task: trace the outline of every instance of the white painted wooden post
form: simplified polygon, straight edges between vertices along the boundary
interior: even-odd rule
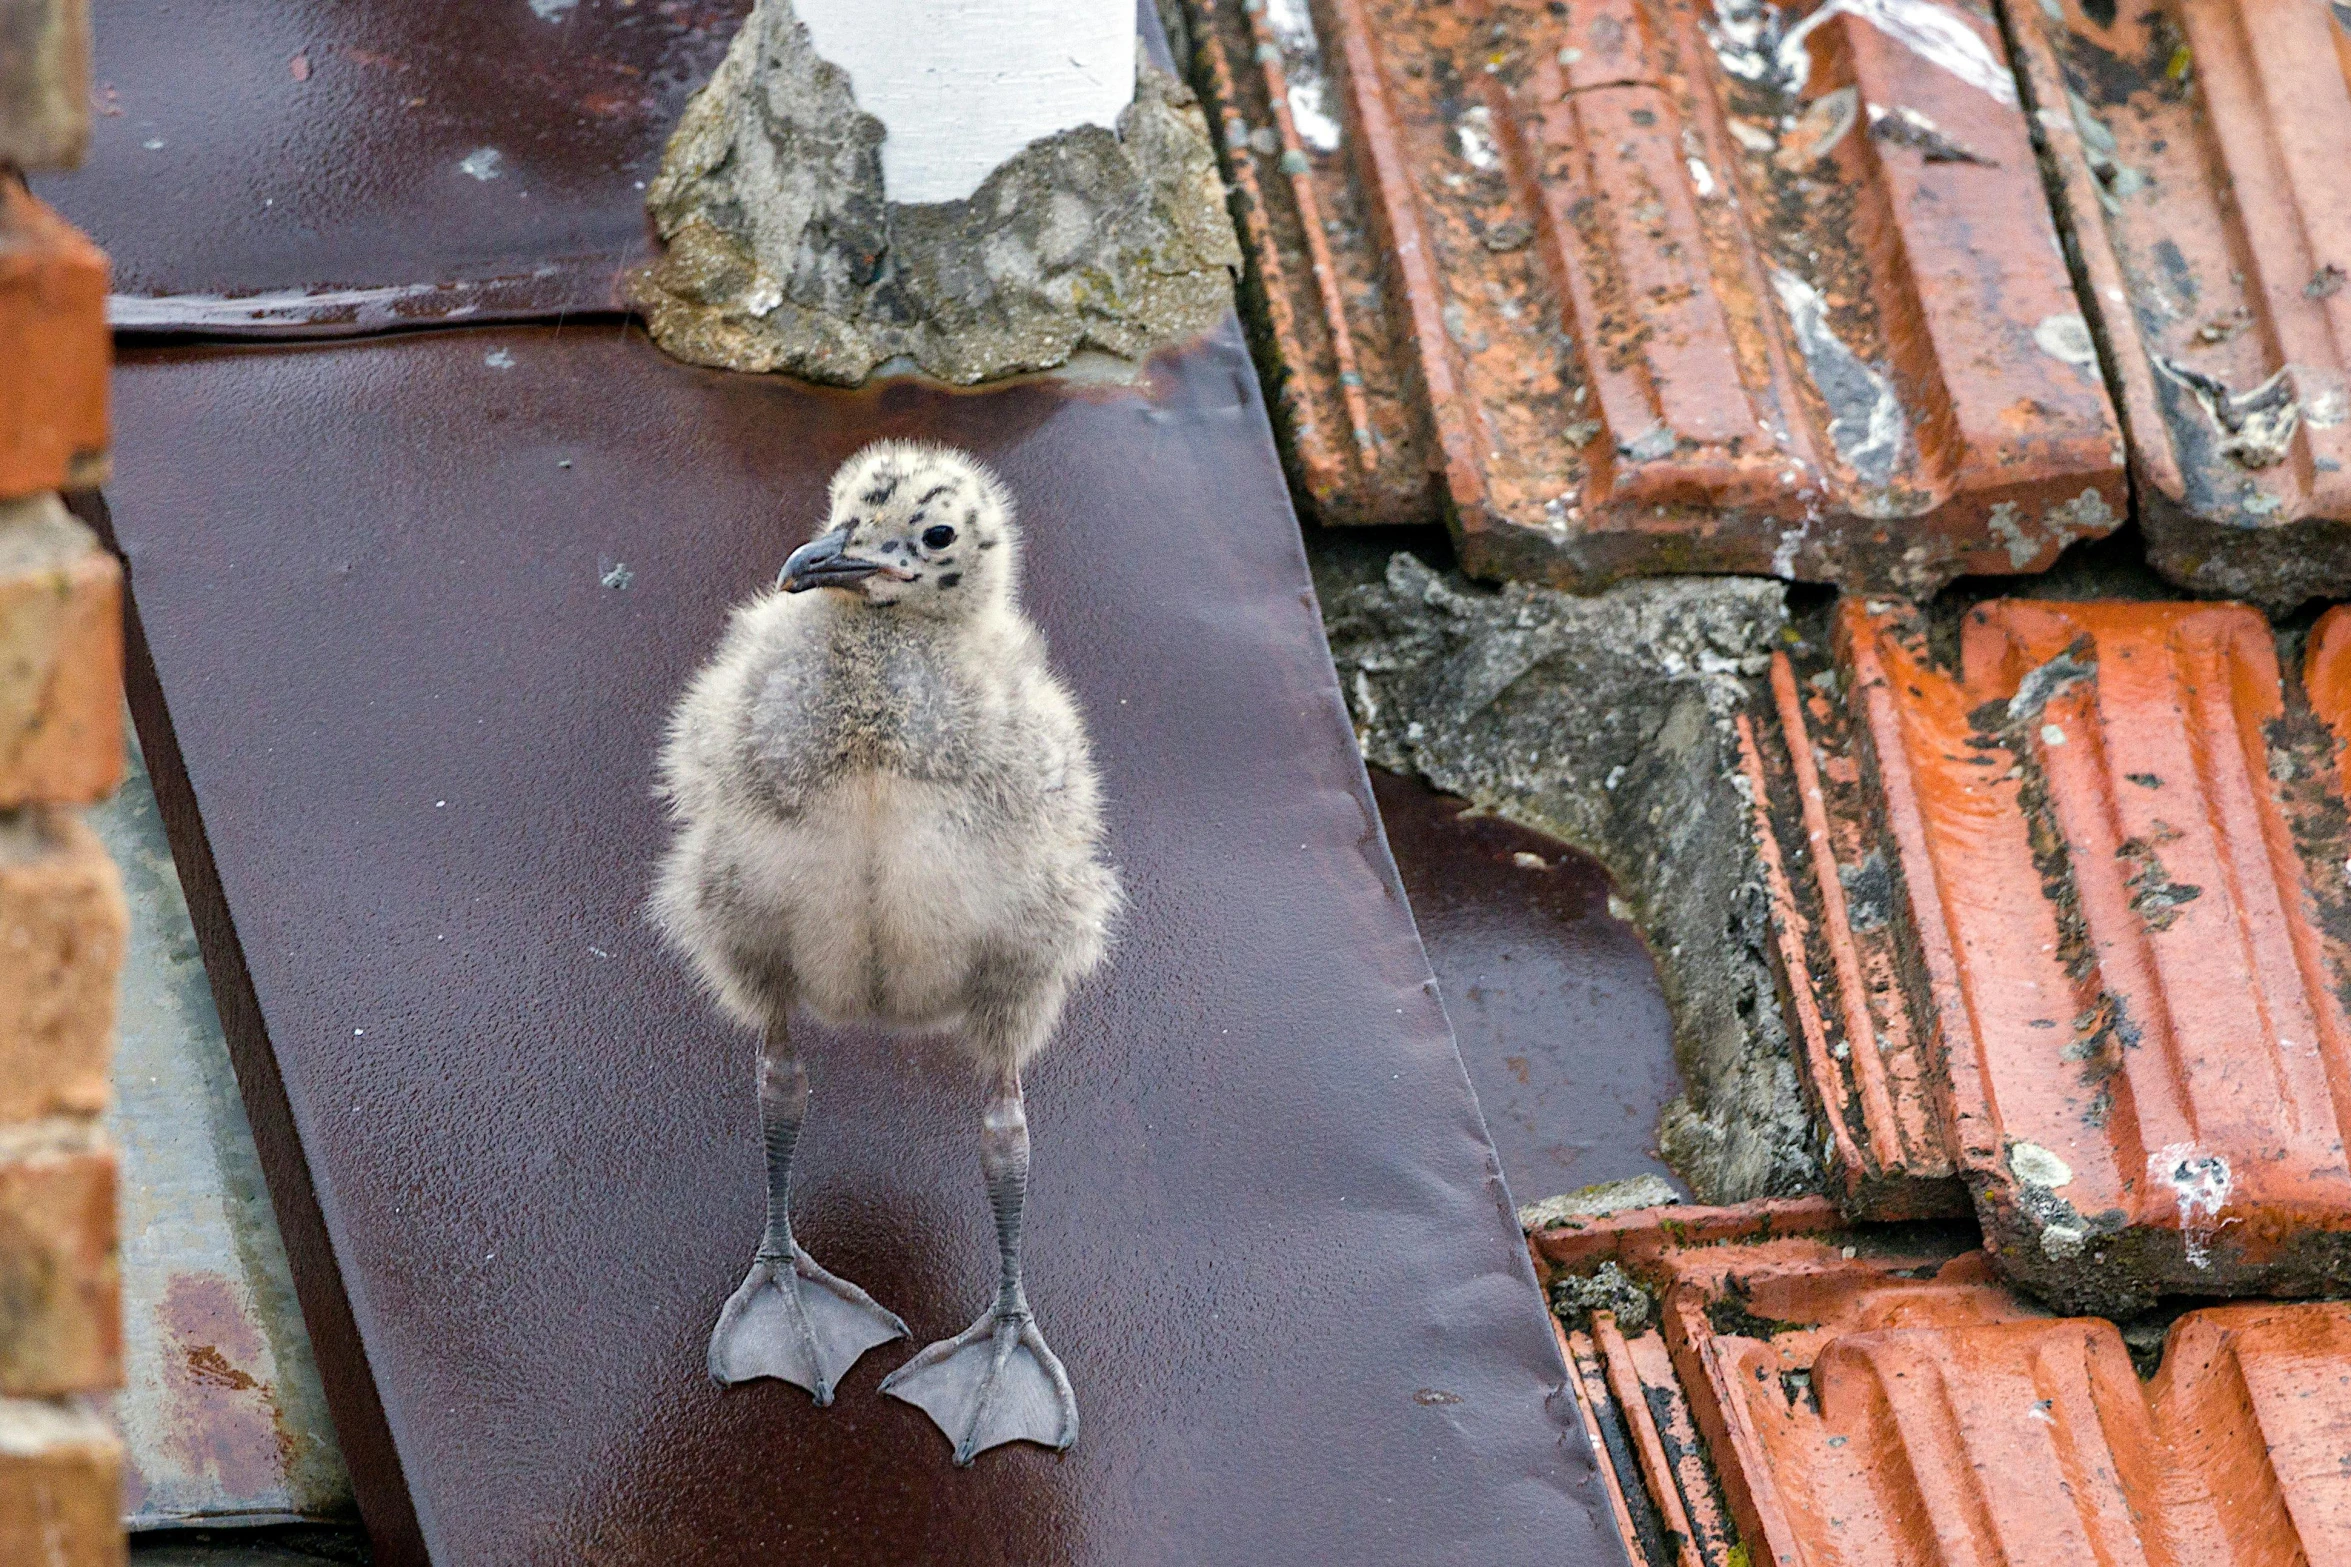
[[[886,199],[901,204],[967,199],[996,167],[1034,140],[1089,123],[1112,129],[1134,97],[1137,17],[1133,0],[796,0],[795,9],[817,53],[849,74],[858,106],[888,128],[881,154]]]

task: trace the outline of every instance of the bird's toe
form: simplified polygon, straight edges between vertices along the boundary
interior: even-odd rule
[[[710,1375],[725,1385],[771,1376],[806,1389],[820,1407],[829,1404],[838,1381],[868,1349],[906,1335],[905,1325],[856,1286],[834,1277],[800,1253],[789,1266],[781,1258],[759,1258],[722,1310],[707,1353]]]
[[[1066,1371],[1029,1318],[989,1316],[954,1338],[932,1345],[884,1381],[883,1392],[922,1408],[955,1446],[954,1462],[965,1466],[981,1451],[1010,1442],[1028,1441],[1058,1450],[1071,1446],[1077,1435],[1077,1409]]]

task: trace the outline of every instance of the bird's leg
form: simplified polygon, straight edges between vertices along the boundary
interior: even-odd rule
[[[999,1240],[1000,1280],[995,1306],[963,1333],[929,1346],[883,1381],[881,1390],[923,1408],[955,1444],[954,1462],[966,1466],[978,1452],[1002,1443],[1025,1439],[1059,1450],[1074,1444],[1079,1426],[1075,1400],[1066,1371],[1033,1322],[1022,1281],[1021,1238],[1029,1171],[1029,1143],[1023,1098],[1016,1071],[1003,1075],[982,1119],[982,1164]]]
[[[771,1375],[808,1389],[820,1407],[831,1403],[834,1386],[865,1350],[908,1333],[903,1323],[859,1288],[822,1268],[793,1240],[789,1211],[791,1162],[809,1098],[807,1072],[792,1050],[786,1027],[779,1021],[768,1030],[758,1060],[758,1097],[767,1168],[767,1221],[748,1275],[723,1308],[707,1353],[712,1379],[728,1384]]]

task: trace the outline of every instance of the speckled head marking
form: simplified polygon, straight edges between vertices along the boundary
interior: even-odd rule
[[[988,604],[1005,602],[1012,592],[1017,539],[1012,502],[1001,481],[978,459],[952,448],[919,442],[881,441],[863,448],[840,467],[831,482],[825,530],[789,558],[777,582],[789,593],[823,587],[853,595],[871,606],[949,616],[969,614]]]

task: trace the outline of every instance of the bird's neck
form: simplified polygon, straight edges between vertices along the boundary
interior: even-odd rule
[[[959,647],[983,647],[1020,636],[1025,620],[1006,594],[994,593],[945,607],[925,602],[875,604],[845,594],[832,608],[835,627],[855,637],[901,637],[909,643],[935,647],[943,651]]]

